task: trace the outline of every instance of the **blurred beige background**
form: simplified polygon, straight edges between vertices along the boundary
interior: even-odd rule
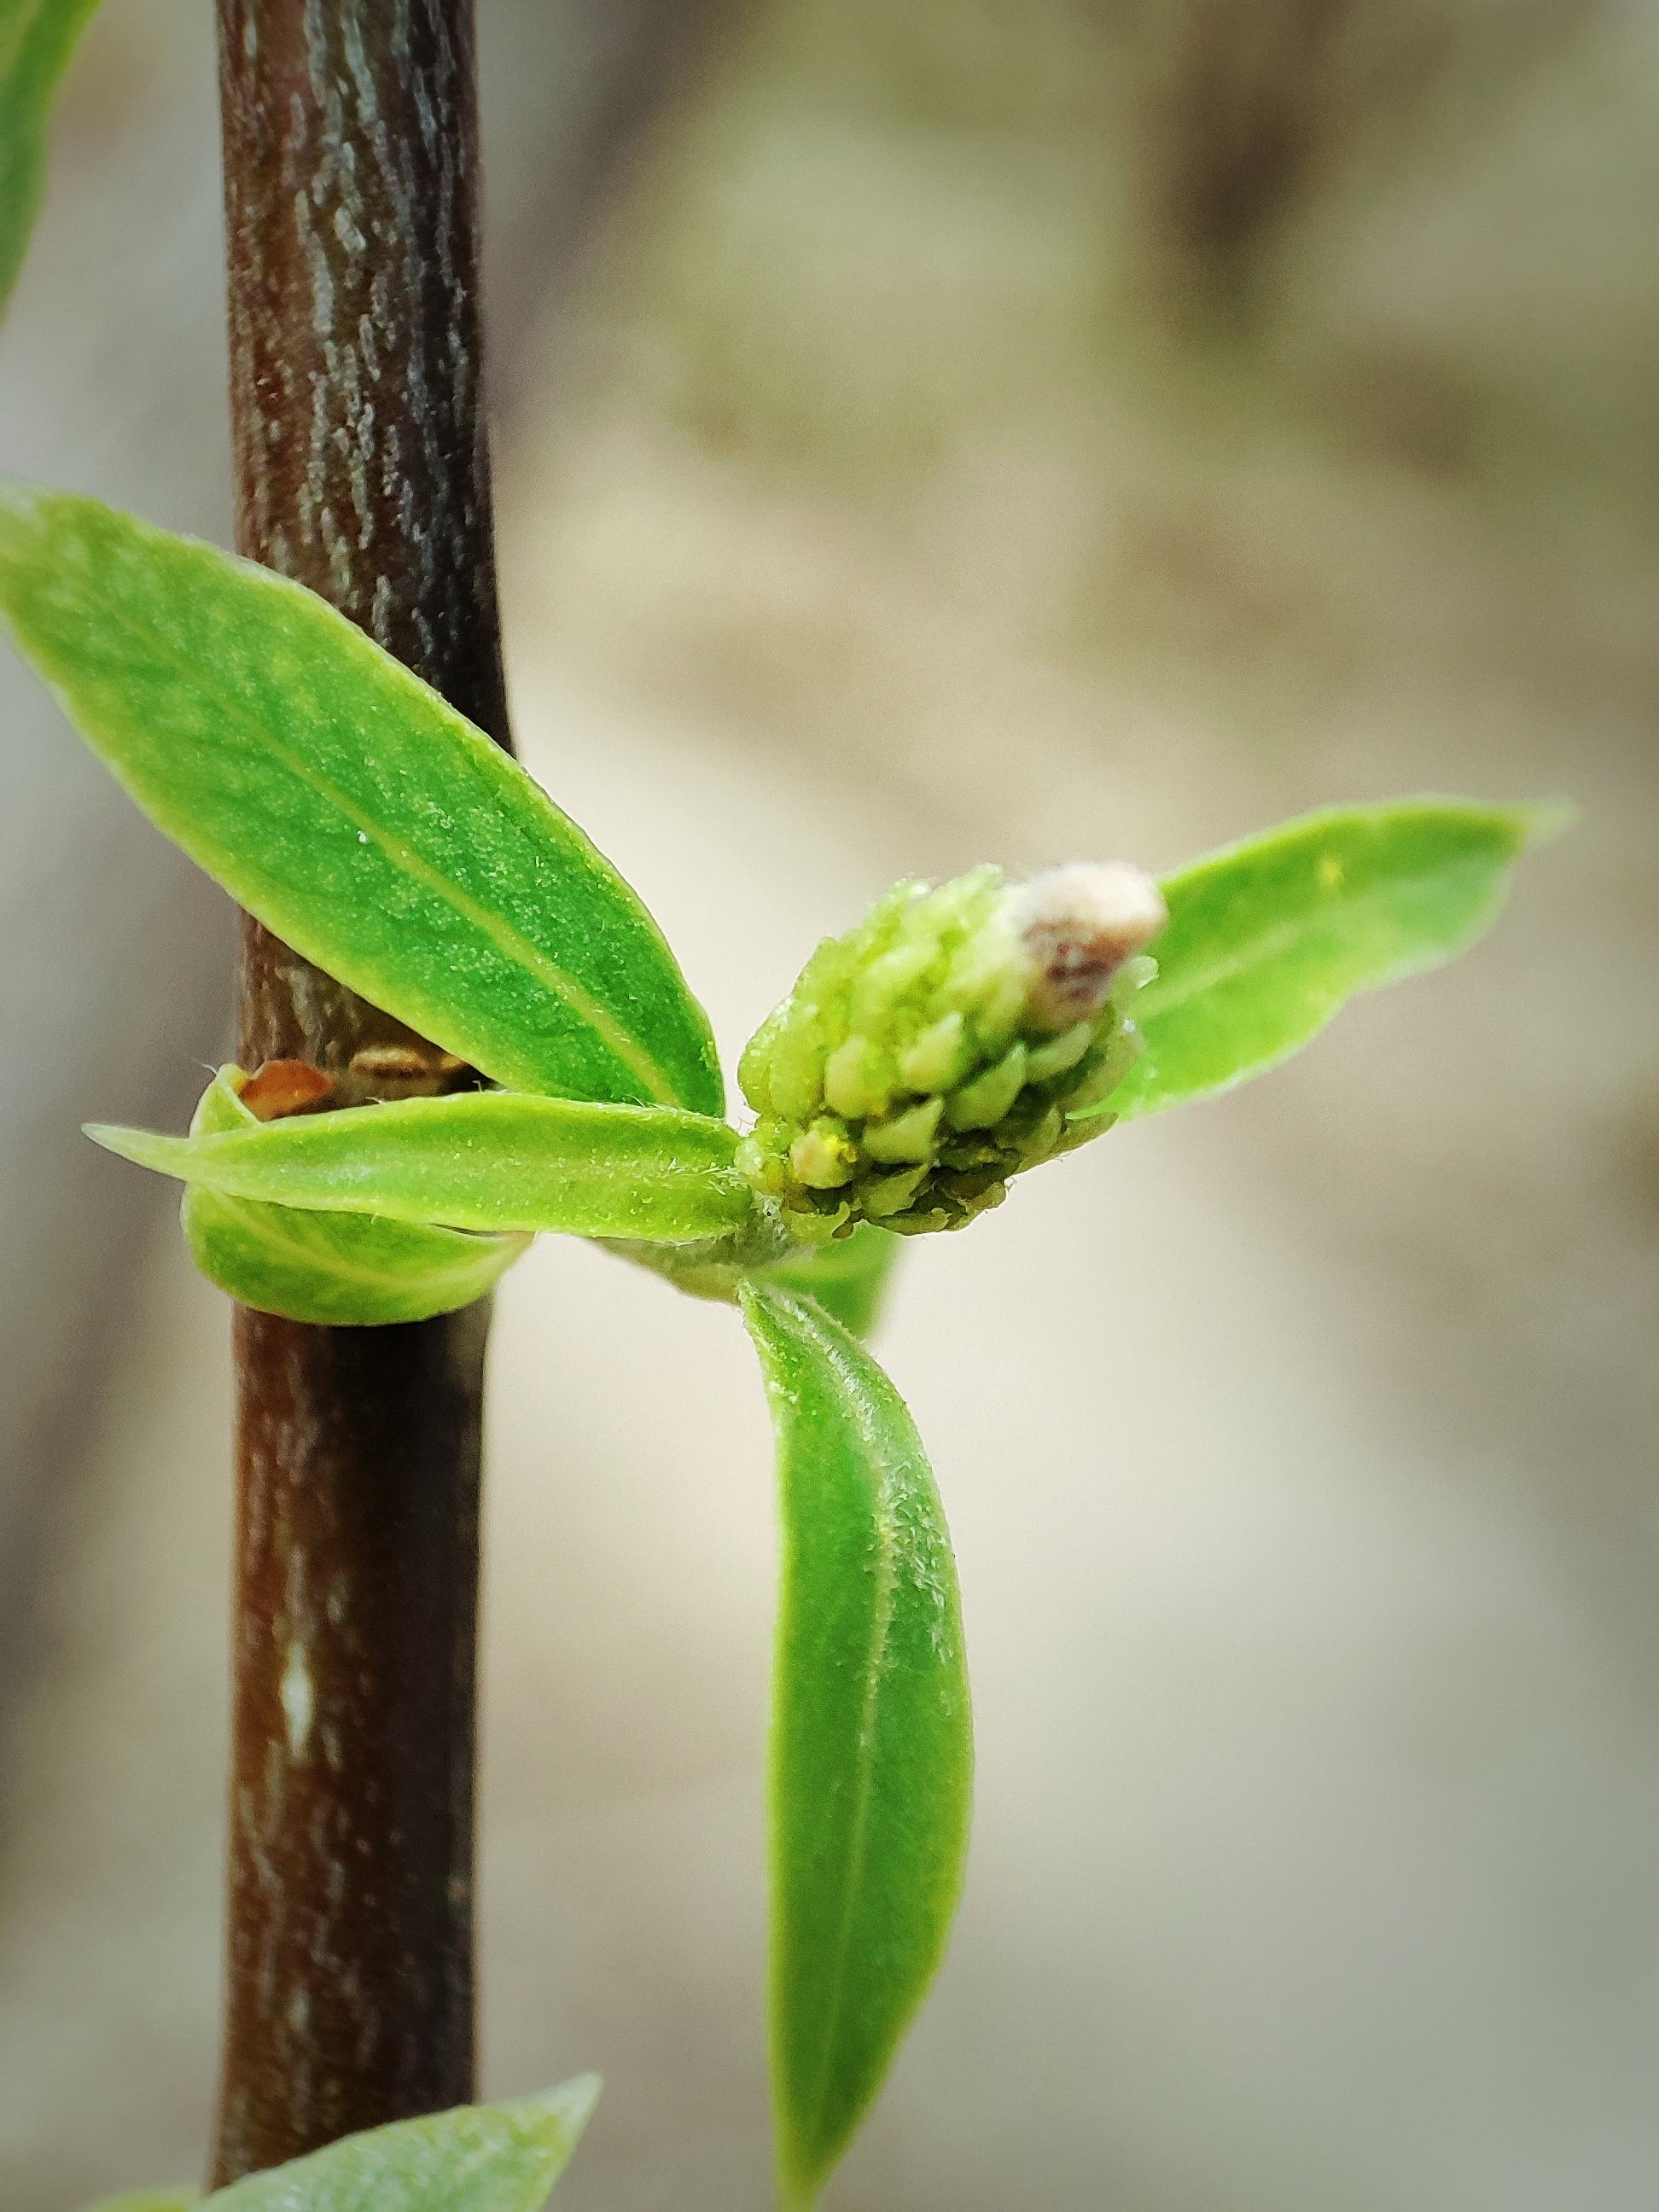
[[[1659,702],[1659,15],[1587,0],[790,1],[693,12],[483,0],[504,576],[515,711],[526,761],[645,893],[708,1003],[729,1061],[811,946],[900,874],[1121,853],[1160,867],[1285,813],[1413,787],[1578,799],[1581,827],[1527,867],[1499,933],[1462,965],[1354,1008],[1309,1057],[1236,1098],[1122,1132],[1023,1184],[994,1218],[912,1253],[883,1347],[928,1440],[957,1538],[976,1688],[981,1792],[968,1900],[939,1990],[828,2203],[842,2211],[1650,2212],[1659,2185],[1659,1535],[1654,1449],[1659,1249],[1655,709]],[[73,1139],[87,1115],[180,1119],[223,1023],[222,903],[173,864],[11,669],[4,672],[5,1150],[4,1802],[0,1824],[0,2203],[35,2212],[198,2168],[213,2084],[228,1550],[226,1308],[185,1264],[168,1197]],[[557,2202],[573,2212],[758,2212],[767,2203],[759,1792],[772,1557],[767,1424],[741,1331],[596,1253],[545,1239],[501,1293],[493,1364],[483,1904],[487,2088],[504,2094],[597,2065],[611,2086]],[[225,507],[210,43],[204,7],[111,0],[71,84],[47,219],[0,353],[0,460],[222,535]]]

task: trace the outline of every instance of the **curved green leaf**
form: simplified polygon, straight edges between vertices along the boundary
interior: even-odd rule
[[[585,2075],[535,2098],[513,2102],[459,2108],[349,2136],[307,2156],[248,2177],[206,2198],[203,2212],[538,2212],[563,2171],[598,2100],[599,2078]]]
[[[860,1224],[850,1237],[808,1250],[800,1250],[763,1271],[766,1280],[785,1289],[813,1297],[850,1333],[863,1340],[872,1334],[884,1309],[893,1268],[902,1246],[901,1238],[867,1222]]]
[[[1195,862],[1162,884],[1170,919],[1152,948],[1159,969],[1132,1009],[1146,1042],[1145,1054],[1098,1111],[1128,1119],[1224,1091],[1284,1059],[1316,1035],[1351,995],[1443,963],[1490,928],[1507,894],[1511,864],[1529,845],[1559,831],[1568,818],[1562,809],[1500,808],[1455,799],[1425,798],[1313,814]]]
[[[294,1320],[328,1325],[378,1325],[423,1319],[465,1306],[487,1293],[532,1241],[528,1235],[486,1236],[359,1213],[322,1212],[230,1198],[204,1184],[186,1187],[181,1209],[181,1224],[196,1264],[216,1285],[245,1304]],[[239,1098],[230,1079],[241,1072],[225,1068],[204,1092],[191,1123],[192,1136],[262,1126]]]
[[[40,205],[46,171],[47,127],[56,92],[84,28],[97,8],[98,0],[0,0],[0,309],[3,309],[15,283]]]
[[[961,1890],[968,1838],[972,1765],[970,1710],[954,1565],[941,1505],[914,1425],[890,1381],[857,1342],[812,1301],[752,1279],[739,1295],[760,1357],[777,1437],[782,1551],[771,1744],[771,2051],[779,2187],[787,2206],[810,2206],[857,2130],[939,1964]]]
[[[133,1129],[88,1125],[93,1140],[137,1164],[236,1198],[331,1212],[376,1212],[392,1220],[495,1232],[549,1231],[684,1242],[715,1235],[749,1220],[757,1201],[731,1166],[737,1135],[726,1124],[672,1109],[617,1106],[505,1092],[474,1092],[284,1119],[218,1133],[176,1138]]]
[[[623,878],[521,769],[434,693],[313,594],[258,567],[75,495],[12,484],[0,489],[0,606],[19,648],[52,688],[75,725],[150,818],[282,939],[370,1000],[509,1088],[721,1112],[724,1093],[709,1029],[657,927]]]

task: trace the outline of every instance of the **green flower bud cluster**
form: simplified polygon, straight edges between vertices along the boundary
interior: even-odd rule
[[[1111,1113],[1097,1111],[1143,1048],[1126,1007],[1156,964],[1138,956],[1166,918],[1156,885],[1140,870],[1114,863],[1066,866],[1020,887],[988,866],[935,888],[901,882],[847,936],[821,944],[791,994],[753,1037],[740,1062],[740,1085],[759,1119],[738,1151],[736,1164],[798,1239],[815,1244],[847,1234],[863,1218],[903,1234],[956,1228],[1002,1200],[1010,1176],[1068,1150],[1112,1125]]]

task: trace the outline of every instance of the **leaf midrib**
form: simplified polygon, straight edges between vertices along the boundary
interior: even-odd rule
[[[860,1890],[867,1854],[869,1817],[876,1761],[875,1728],[882,1682],[882,1665],[891,1630],[896,1589],[896,1519],[891,1510],[890,1480],[875,1425],[867,1417],[862,1390],[839,1349],[826,1334],[818,1334],[817,1345],[842,1383],[849,1414],[870,1462],[882,1468],[880,1498],[874,1521],[878,1550],[867,1673],[860,1708],[860,1752],[856,1770],[845,1903],[835,1944],[822,2063],[811,2101],[821,2127],[838,2037],[841,2009]]]
[[[240,1204],[279,1206],[306,1213],[364,1215],[415,1226],[455,1227],[431,1212],[412,1210],[427,1201],[385,1194],[383,1170],[347,1158],[261,1162],[261,1143],[247,1129],[234,1128],[198,1135],[172,1137],[145,1131],[119,1133],[138,1141],[106,1146],[135,1164]],[[652,1183],[671,1200],[708,1197],[711,1201],[746,1189],[731,1170],[674,1159],[653,1171]],[[247,1175],[279,1176],[288,1169],[307,1169],[311,1179],[303,1189],[283,1194],[235,1187]],[[533,1229],[493,1228],[459,1229],[454,1233],[480,1236],[608,1233],[544,1223]],[[89,1123],[87,1131],[100,1144],[116,1133]],[[637,1189],[642,1179],[635,1163],[633,1175],[621,1178]],[[598,1182],[598,1175],[572,1176],[568,1180]],[[459,1208],[471,1202],[452,1194],[449,1200]]]
[[[373,1102],[366,1107],[336,1110],[325,1115],[283,1117],[287,1125],[274,1142],[270,1132],[277,1124],[260,1124],[251,1115],[247,1124],[174,1136],[137,1131],[142,1137],[197,1158],[240,1159],[279,1155],[279,1170],[291,1165],[320,1177],[363,1173],[373,1146],[386,1160],[385,1133],[362,1127],[361,1119],[377,1114]],[[556,1126],[539,1141],[532,1124],[526,1152],[531,1171],[554,1167],[566,1182],[596,1181],[611,1173],[627,1180],[676,1183],[741,1182],[726,1148],[704,1158],[674,1149],[647,1154],[605,1148],[599,1132],[561,1152]],[[492,1171],[509,1164],[512,1149],[481,1115],[476,1131],[448,1125],[441,1140],[405,1119],[398,1121],[391,1154],[419,1171],[458,1157],[476,1168],[480,1150]],[[729,1125],[672,1107],[694,1122],[705,1121],[716,1133],[729,1133]],[[605,1110],[610,1102],[553,1100],[550,1103]],[[425,1116],[428,1101],[411,1103]],[[353,1126],[342,1127],[347,1111],[354,1116]],[[523,1170],[527,1162],[515,1159],[511,1164]]]

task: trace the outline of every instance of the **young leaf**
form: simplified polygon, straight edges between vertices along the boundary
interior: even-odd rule
[[[744,1316],[759,1353],[777,1436],[782,1551],[771,1744],[771,2058],[780,2194],[788,2208],[810,2206],[857,2130],[939,1966],[960,1893],[968,1839],[972,1761],[969,1702],[953,1560],[941,1505],[915,1430],[893,1385],[867,1353],[813,1302],[755,1279],[741,1292]]]
[[[245,1304],[295,1320],[329,1325],[375,1325],[422,1319],[466,1305],[486,1293],[532,1241],[528,1235],[484,1236],[362,1213],[324,1212],[233,1199],[204,1185],[187,1185],[181,1208],[182,1227],[196,1264],[214,1283]],[[204,1135],[261,1126],[238,1097],[228,1070],[221,1070],[197,1107],[191,1134]]]
[[[270,572],[78,496],[14,484],[0,486],[0,606],[19,648],[54,690],[70,718],[149,817],[262,921],[327,971],[507,1087],[720,1113],[724,1095],[709,1027],[653,921],[622,878],[514,761],[319,598]]]
[[[202,2212],[539,2212],[549,2192],[563,2171],[597,2101],[601,2084],[590,2074],[536,2097],[512,2103],[462,2107],[346,2137],[316,2153],[242,2179],[205,2199]]]
[[[785,1289],[813,1297],[853,1335],[865,1340],[872,1334],[882,1312],[894,1264],[902,1248],[902,1240],[867,1222],[859,1224],[851,1236],[814,1249],[803,1249],[764,1272],[766,1280]]]
[[[198,2192],[180,2189],[131,2193],[102,2200],[87,2209],[87,2212],[191,2212],[200,2203]]]
[[[1530,845],[1565,826],[1561,811],[1425,798],[1313,814],[1200,860],[1163,882],[1170,919],[1152,948],[1159,972],[1136,999],[1133,1013],[1146,1038],[1146,1053],[1099,1110],[1127,1120],[1224,1090],[1286,1058],[1317,1032],[1352,994],[1444,963],[1489,928],[1506,897],[1511,864]]]
[[[55,94],[82,33],[96,8],[97,0],[0,0],[0,310],[3,310],[17,278],[39,210],[44,185],[47,126]]]
[[[618,1106],[504,1092],[473,1092],[280,1120],[214,1134],[175,1138],[134,1129],[88,1126],[94,1141],[141,1164],[234,1197],[321,1212],[380,1214],[392,1220],[495,1232],[560,1231],[576,1234],[684,1242],[716,1235],[748,1221],[757,1202],[730,1166],[737,1137],[726,1124],[674,1109]]]

